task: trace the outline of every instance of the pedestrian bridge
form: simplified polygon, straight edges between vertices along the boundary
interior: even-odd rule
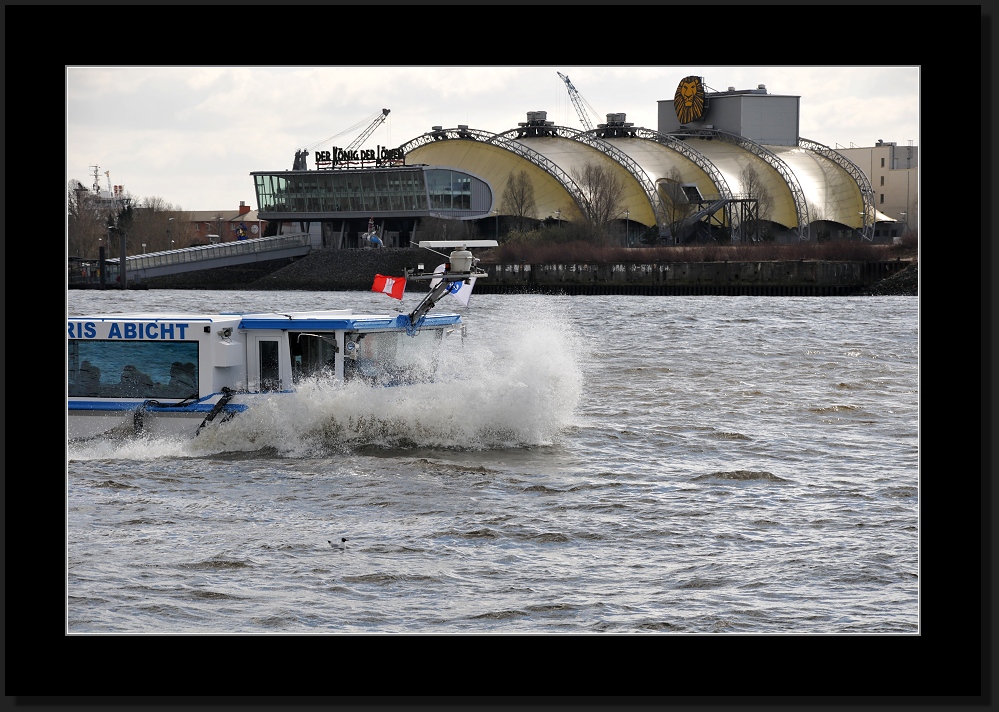
[[[308,233],[300,233],[244,240],[136,255],[126,257],[125,268],[128,282],[140,282],[147,278],[256,262],[307,255],[313,246]],[[109,274],[117,273],[120,258],[106,259]]]

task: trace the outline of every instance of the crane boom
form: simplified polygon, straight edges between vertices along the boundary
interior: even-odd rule
[[[593,130],[593,126],[589,119],[586,109],[583,104],[585,100],[583,100],[578,91],[571,82],[568,76],[564,75],[560,72],[557,72],[558,75],[566,85],[570,98],[576,110],[582,124],[587,131]]]
[[[389,109],[384,109],[383,107],[382,111],[366,129],[345,149],[349,151],[359,148],[363,143],[385,120],[390,111]]]

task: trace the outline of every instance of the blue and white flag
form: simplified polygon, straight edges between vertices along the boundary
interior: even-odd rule
[[[468,306],[469,301],[474,285],[476,277],[471,277],[468,284],[461,281],[457,281],[453,282],[449,285],[448,292],[464,306]],[[435,274],[443,274],[446,268],[446,264],[440,264],[434,271]],[[438,278],[431,281],[430,287],[433,288],[439,283],[440,279]]]

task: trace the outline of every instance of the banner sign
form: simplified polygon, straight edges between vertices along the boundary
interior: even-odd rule
[[[314,151],[314,158],[317,169],[330,168],[340,164],[356,162],[371,162],[377,165],[384,163],[399,163],[405,158],[405,154],[401,149],[376,146],[376,149],[354,149],[350,150],[336,147],[332,147],[330,151]]]

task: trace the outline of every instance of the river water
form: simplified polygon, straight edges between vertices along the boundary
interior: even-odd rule
[[[919,301],[911,297],[691,297],[473,295],[468,308],[449,298],[437,308],[461,312],[468,334],[450,345],[439,382],[403,388],[368,389],[317,384],[186,441],[148,440],[67,443],[67,631],[71,633],[679,633],[919,633]],[[68,314],[169,310],[197,312],[350,308],[360,311],[411,310],[420,294],[399,302],[371,292],[118,291],[69,291]]]

